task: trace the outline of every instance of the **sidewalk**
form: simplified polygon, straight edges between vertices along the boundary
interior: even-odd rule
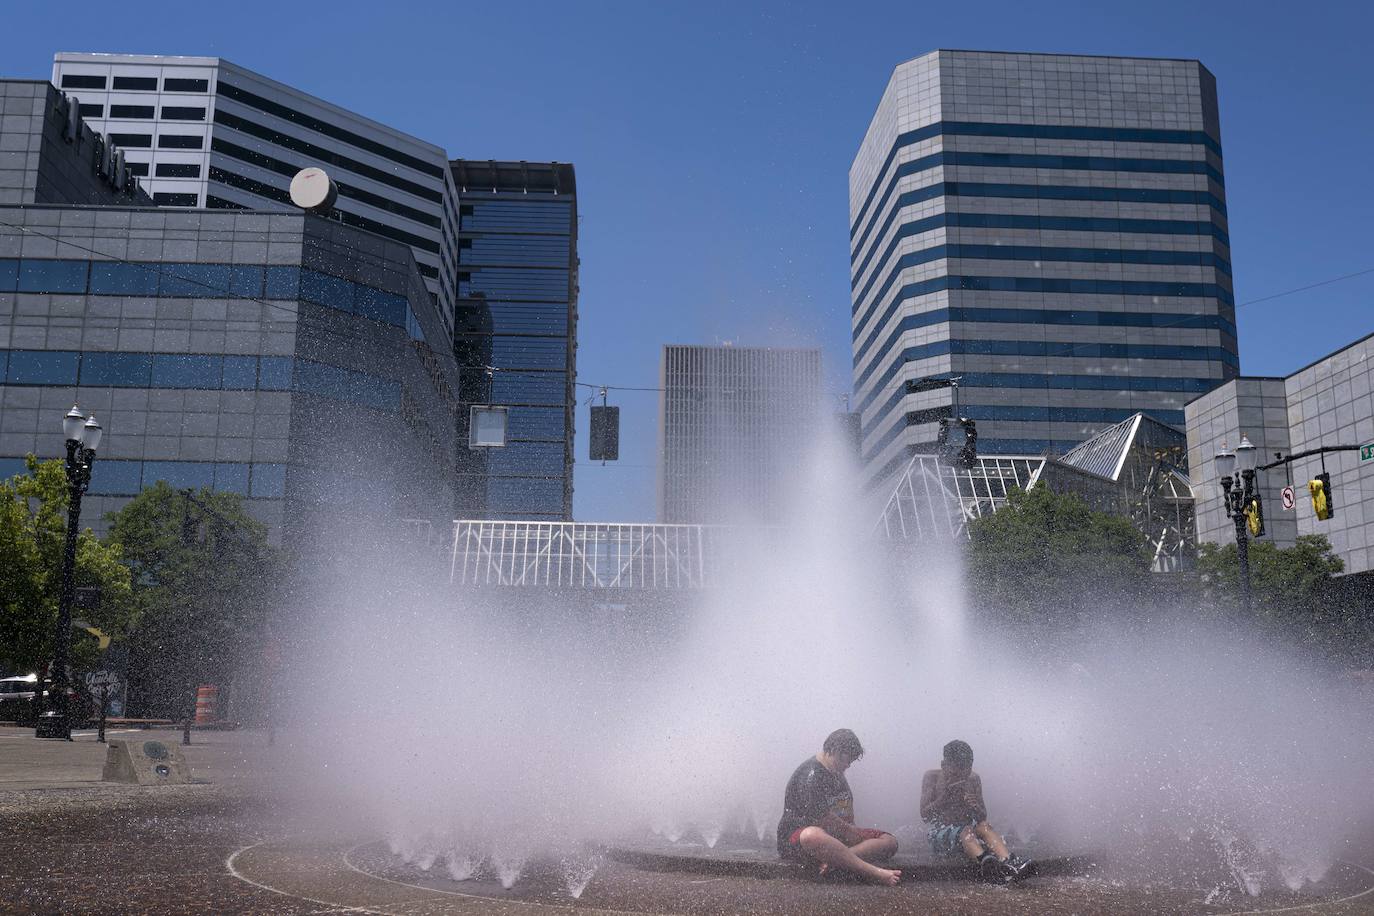
[[[108,745],[97,743],[94,729],[74,731],[71,742],[36,738],[32,728],[0,727],[0,794],[36,790],[63,790],[120,785],[100,781]],[[267,746],[266,733],[256,728],[236,731],[192,731],[192,745],[181,747],[195,779],[221,785],[240,783],[270,775],[277,752]],[[178,729],[109,729],[106,738],[140,741],[150,740],[181,746],[182,732]]]

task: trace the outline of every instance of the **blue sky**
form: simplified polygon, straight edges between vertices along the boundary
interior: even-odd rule
[[[453,157],[568,161],[578,170],[582,262],[579,379],[588,383],[653,387],[662,343],[798,344],[824,347],[830,389],[848,391],[850,365],[846,171],[894,64],[940,47],[1199,58],[1218,78],[1237,302],[1245,302],[1374,266],[1374,91],[1374,68],[1368,46],[1374,13],[1355,3],[965,3],[402,3],[36,3],[7,3],[0,39],[0,75],[47,78],[56,50],[221,56],[445,147]],[[1239,309],[1242,370],[1248,375],[1287,373],[1374,330],[1374,272]],[[584,521],[653,519],[656,394],[620,391],[611,400],[622,407],[622,461],[604,466],[578,461],[575,514]],[[586,455],[586,407],[580,406],[577,446]]]

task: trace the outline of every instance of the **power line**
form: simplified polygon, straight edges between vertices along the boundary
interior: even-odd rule
[[[1238,308],[1282,297],[1296,293],[1320,287],[1374,272],[1374,266],[1347,274],[1320,281],[1304,286],[1246,301],[1236,306]]]

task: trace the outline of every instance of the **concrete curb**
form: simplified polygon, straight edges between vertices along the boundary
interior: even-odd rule
[[[668,871],[721,876],[751,877],[763,879],[791,878],[817,881],[813,871],[805,866],[760,856],[737,856],[674,852],[629,846],[609,846],[606,855],[614,861],[651,871]],[[959,864],[934,863],[899,854],[887,865],[903,870],[902,882],[978,880],[977,869]],[[1035,858],[1037,876],[1073,876],[1086,874],[1097,866],[1095,857],[1086,855],[1052,855]]]

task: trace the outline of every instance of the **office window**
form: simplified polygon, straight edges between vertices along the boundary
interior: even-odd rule
[[[83,103],[79,105],[79,113],[84,118],[99,118],[103,117],[104,111],[104,104]]]
[[[162,265],[160,293],[163,297],[222,298],[228,295],[230,287],[230,266],[220,264],[205,264],[176,263]]]
[[[222,385],[223,389],[240,390],[251,390],[257,387],[257,358],[250,356],[223,356],[223,377]]]
[[[152,135],[142,134],[118,133],[110,133],[108,137],[110,142],[117,147],[124,148],[150,148],[152,144]]]
[[[76,74],[64,74],[61,81],[61,88],[83,88],[106,89],[106,77],[102,75]]]
[[[150,353],[86,352],[82,355],[80,369],[80,385],[85,386],[144,387],[149,386],[152,360]]]
[[[162,120],[191,121],[205,121],[206,109],[202,107],[169,106],[165,105],[162,108]]]
[[[152,119],[154,115],[154,106],[120,104],[110,104],[110,117],[116,119]]]
[[[513,407],[509,411],[508,416],[507,435],[510,440],[544,439],[562,441],[565,435],[566,429],[566,417],[564,408]]]
[[[158,87],[157,77],[114,76],[113,81],[113,89],[118,90],[145,91],[156,91]]]
[[[17,289],[21,292],[48,293],[84,293],[86,289],[88,262],[79,261],[24,259],[20,263],[20,269]]]
[[[18,259],[0,259],[0,291],[15,291],[18,280],[19,264]]]
[[[297,299],[300,295],[300,269],[296,267],[284,266],[266,267],[265,298],[272,299]]]
[[[153,359],[152,386],[163,388],[216,389],[221,386],[222,372],[222,357],[206,355],[154,354]]]
[[[291,386],[293,370],[293,361],[292,357],[264,356],[259,359],[259,371],[258,388],[262,390],[289,390]]]
[[[231,296],[240,297],[256,298],[262,296],[263,292],[264,271],[262,267],[250,265],[230,265],[229,270],[229,292]]]
[[[69,351],[35,351],[11,350],[6,378],[8,384],[75,385],[77,380],[78,353]]]
[[[253,463],[252,467],[250,496],[257,498],[279,498],[284,497],[286,470],[286,465],[280,464]]]
[[[178,78],[166,77],[163,82],[163,91],[168,92],[208,92],[208,79],[198,78]]]
[[[300,298],[341,310],[354,311],[353,294],[353,284],[348,281],[309,270],[301,270]]]
[[[488,473],[498,476],[518,476],[551,477],[560,476],[565,472],[564,457],[564,447],[563,443],[532,443],[510,443],[503,448],[492,450],[488,460]]]
[[[245,463],[233,463],[221,462],[214,465],[214,490],[221,492],[228,492],[247,495],[249,490],[249,465]]]
[[[215,480],[215,464],[207,462],[144,461],[143,485],[147,488],[159,480],[166,481],[173,489],[189,489],[212,488]]]
[[[162,206],[185,207],[196,207],[198,200],[197,193],[186,193],[154,192],[153,197],[155,204]]]
[[[178,149],[203,149],[204,135],[191,135],[169,134],[159,134],[158,141],[159,148]]]
[[[88,492],[94,495],[135,495],[141,490],[142,462],[136,461],[101,459],[92,464],[91,478]]]
[[[156,177],[182,178],[197,178],[200,174],[200,163],[157,163],[155,170]]]
[[[366,317],[400,327],[405,325],[408,302],[405,297],[364,286],[357,286],[355,302],[358,313]]]
[[[146,177],[149,175],[149,162],[126,161],[126,164],[133,176]]]
[[[89,289],[92,294],[142,296],[156,296],[158,288],[158,274],[155,267],[136,263],[106,262],[92,262]]]

